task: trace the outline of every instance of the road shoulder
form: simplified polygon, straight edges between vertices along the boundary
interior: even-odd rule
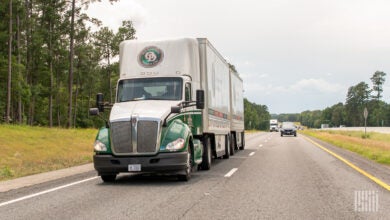
[[[317,143],[345,159],[354,165],[368,173],[382,181],[388,185],[390,184],[390,166],[388,166],[381,164],[375,162],[363,157],[354,152],[349,151],[320,140],[310,136],[302,135],[309,139]]]
[[[88,172],[94,170],[93,164],[89,163],[84,165],[73,167],[63,169],[44,173],[32,175],[11,180],[4,181],[0,182],[0,193],[21,188],[38,184],[58,179],[78,174]]]

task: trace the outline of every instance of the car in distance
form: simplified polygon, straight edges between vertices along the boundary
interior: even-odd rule
[[[295,137],[297,136],[296,127],[294,123],[292,122],[283,122],[280,129],[281,135],[282,138],[285,135],[294,135]]]

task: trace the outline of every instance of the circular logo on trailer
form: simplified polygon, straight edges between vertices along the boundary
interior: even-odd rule
[[[163,60],[163,54],[162,50],[154,46],[149,46],[151,47],[146,47],[146,48],[142,50],[138,57],[138,60],[141,66],[148,68],[156,66],[159,63]]]

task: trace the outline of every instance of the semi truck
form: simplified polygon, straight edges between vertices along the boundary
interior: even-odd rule
[[[119,79],[117,83],[115,104],[104,102],[103,94],[99,93],[96,97],[96,108],[90,108],[90,114],[104,118],[101,113],[110,108],[110,114],[105,126],[99,129],[94,145],[94,152],[93,160],[95,169],[104,182],[114,182],[118,174],[123,172],[134,173],[164,173],[176,175],[179,180],[188,181],[194,168],[209,170],[213,158],[228,158],[237,149],[245,149],[244,133],[243,88],[242,80],[239,76],[206,38],[183,38],[179,39],[152,41],[127,40],[120,43],[119,66]]]
[[[278,132],[279,130],[278,125],[279,127],[278,122],[278,120],[276,119],[271,119],[270,122],[270,132],[274,132],[272,131]]]

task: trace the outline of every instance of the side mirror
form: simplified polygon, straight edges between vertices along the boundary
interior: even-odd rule
[[[179,106],[171,106],[171,112],[167,115],[163,121],[163,126],[166,127],[167,125],[167,119],[171,114],[176,113],[180,113],[181,109],[181,107]]]
[[[204,109],[204,90],[196,90],[196,108],[199,109]]]
[[[89,115],[94,116],[98,115],[99,113],[99,109],[97,108],[90,108],[89,111]]]
[[[171,113],[180,113],[181,109],[181,107],[179,106],[172,106],[171,109]]]
[[[96,96],[96,105],[98,109],[99,112],[104,112],[104,106],[103,95],[102,93],[98,93]]]

